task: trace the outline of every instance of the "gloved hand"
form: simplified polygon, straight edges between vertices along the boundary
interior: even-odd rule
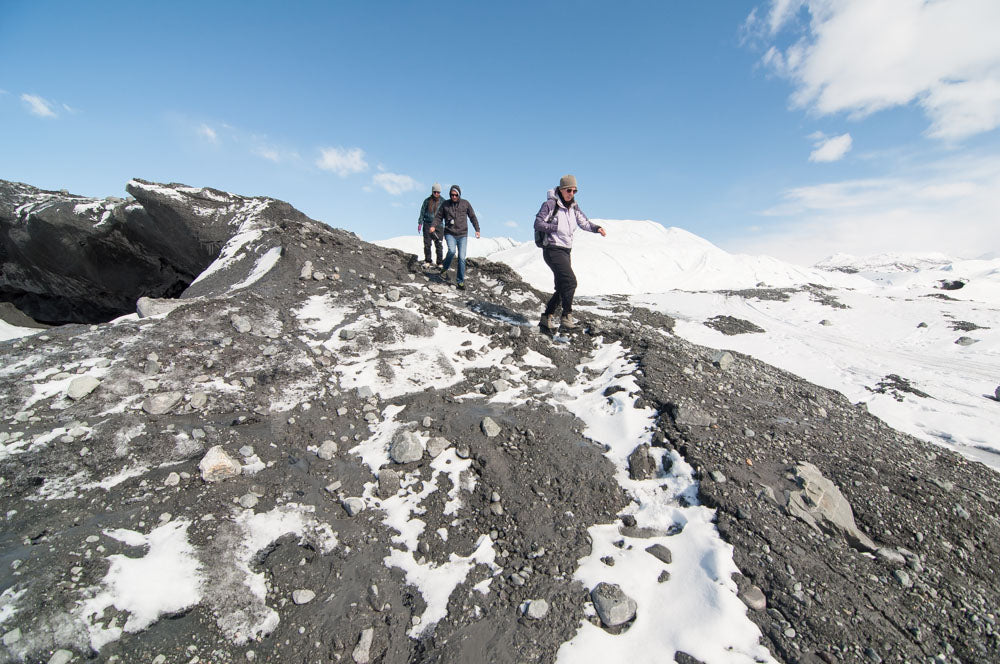
[[[422,224],[420,223],[418,223],[418,227],[417,228],[419,234],[422,230]]]

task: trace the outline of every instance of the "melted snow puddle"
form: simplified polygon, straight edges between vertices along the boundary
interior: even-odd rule
[[[606,456],[615,463],[617,480],[637,504],[625,510],[634,516],[638,527],[664,532],[663,536],[640,538],[623,536],[616,524],[595,525],[588,529],[594,543],[591,554],[581,559],[574,577],[590,589],[602,582],[616,584],[638,604],[636,618],[627,631],[615,636],[584,620],[575,636],[558,650],[557,663],[568,664],[584,661],[627,661],[633,664],[661,662],[679,650],[709,664],[748,664],[752,662],[776,662],[760,641],[760,630],[747,616],[747,609],[738,597],[736,585],[731,576],[738,571],[732,557],[732,547],[723,541],[713,523],[714,510],[696,504],[697,487],[692,468],[675,452],[650,448],[661,470],[658,477],[640,482],[629,479],[627,459],[637,445],[650,442],[655,410],[634,408],[632,395],[639,390],[633,375],[636,365],[626,360],[623,348],[617,343],[602,347],[578,367],[580,374],[574,385],[553,384],[553,396],[587,425],[584,434],[609,448]],[[645,550],[656,543],[669,548],[673,561],[666,565]],[[662,472],[662,457],[669,454],[673,463],[670,475]],[[625,388],[608,397],[602,396],[611,385]],[[669,581],[657,582],[663,570],[670,573]],[[600,560],[610,555],[616,563],[611,567]]]

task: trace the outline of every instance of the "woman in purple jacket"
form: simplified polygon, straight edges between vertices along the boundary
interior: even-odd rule
[[[557,328],[555,321],[555,310],[561,303],[562,311],[560,325],[567,329],[576,328],[576,323],[572,315],[572,305],[577,282],[570,260],[574,232],[577,226],[585,230],[606,236],[606,231],[589,220],[576,203],[575,196],[578,190],[576,179],[573,175],[565,175],[560,179],[559,186],[554,190],[549,190],[546,198],[535,218],[534,229],[545,234],[543,246],[543,259],[553,272],[555,285],[555,292],[546,305],[540,325],[553,331]]]

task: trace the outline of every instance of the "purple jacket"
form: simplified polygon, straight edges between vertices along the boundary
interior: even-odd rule
[[[559,196],[557,196],[554,189],[550,189],[547,193],[547,199],[542,205],[535,218],[534,229],[546,233],[545,246],[553,246],[567,248],[572,248],[574,231],[577,226],[587,231],[598,233],[600,227],[590,221],[574,201],[568,210]],[[556,215],[549,221],[555,207]]]

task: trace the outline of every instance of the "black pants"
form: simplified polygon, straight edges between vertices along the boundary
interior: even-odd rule
[[[424,257],[426,263],[431,263],[431,244],[433,240],[436,256],[435,264],[440,265],[443,263],[443,256],[442,239],[438,232],[432,233],[424,231],[423,235]]]
[[[573,300],[577,284],[577,280],[571,266],[570,249],[559,247],[544,247],[543,252],[543,259],[553,272],[555,292],[546,305],[544,315],[550,315],[555,313],[557,306],[561,305],[563,315],[571,313]]]

